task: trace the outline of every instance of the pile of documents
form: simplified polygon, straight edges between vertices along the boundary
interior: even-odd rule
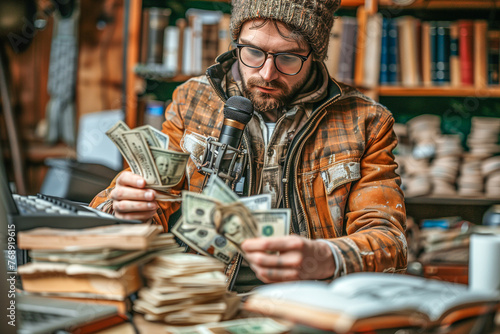
[[[209,257],[184,253],[158,256],[151,262],[144,266],[143,273],[148,285],[139,291],[139,298],[134,303],[134,310],[145,314],[145,319],[151,321],[163,321],[172,325],[185,325],[219,321],[230,317],[238,310],[239,298],[226,293],[226,276],[223,272],[224,266],[221,262]]]
[[[27,292],[53,296],[91,299],[95,301],[99,299],[121,301],[125,301],[129,295],[139,290],[142,286],[139,265],[145,263],[158,254],[166,254],[182,252],[184,248],[180,247],[174,239],[173,235],[168,233],[161,233],[162,227],[157,225],[141,224],[122,224],[92,228],[68,230],[48,228],[40,228],[18,233],[18,246],[22,249],[28,249],[32,261],[18,268],[23,284],[23,289]]]
[[[182,216],[173,228],[171,232],[193,249],[201,254],[214,257],[227,264],[241,251],[240,246],[244,240],[257,237],[284,236],[290,233],[291,209],[271,209],[271,194],[265,194],[240,198],[216,175],[212,175],[202,194],[186,191],[182,192]]]
[[[472,224],[463,220],[459,217],[444,217],[435,219],[424,219],[421,224],[421,230],[419,236],[419,242],[421,249],[421,253],[418,260],[425,264],[437,264],[441,263],[461,265],[467,265],[469,257],[469,247],[470,237],[472,230]]]

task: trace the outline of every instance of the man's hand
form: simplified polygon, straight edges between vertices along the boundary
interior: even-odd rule
[[[245,257],[258,278],[266,283],[300,280],[315,279],[323,279],[333,276],[335,269],[334,259],[331,250],[327,244],[297,236],[287,236],[283,237],[276,237],[247,239],[241,245],[242,250],[246,253]]]
[[[110,196],[113,200],[113,207],[115,212],[115,216],[122,219],[127,219],[140,220],[144,222],[149,221],[156,212],[158,206],[155,200],[155,191],[151,189],[145,189],[146,182],[143,177],[128,171],[125,171],[120,174],[116,181],[115,188],[111,191]]]

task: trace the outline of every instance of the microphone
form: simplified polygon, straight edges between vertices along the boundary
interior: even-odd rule
[[[232,96],[227,101],[223,109],[224,115],[224,119],[223,124],[219,138],[219,144],[226,144],[236,149],[239,147],[244,130],[245,127],[251,119],[253,115],[253,106],[250,100],[241,96]],[[226,156],[216,160],[221,163],[214,167],[223,173],[227,173],[234,151],[228,150],[225,155]]]

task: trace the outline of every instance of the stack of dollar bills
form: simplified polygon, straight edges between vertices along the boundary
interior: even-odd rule
[[[140,175],[146,180],[147,187],[157,190],[161,192],[165,192],[179,183],[184,175],[187,162],[189,157],[188,153],[172,151],[168,150],[169,142],[169,136],[149,125],[142,126],[131,130],[124,122],[120,121],[105,133],[113,141],[130,167],[133,173]]]
[[[182,216],[172,229],[171,232],[193,249],[201,254],[214,257],[227,264],[241,251],[240,246],[243,241],[249,238],[277,236],[286,236],[290,233],[291,209],[271,209],[271,194],[264,194],[239,198],[219,177],[214,174],[210,178],[206,186],[201,194],[186,191],[182,192]]]
[[[194,254],[184,253],[158,256],[151,262],[144,266],[143,275],[146,279],[148,285],[138,292],[139,297],[134,303],[134,310],[144,314],[145,319],[149,321],[161,321],[173,325],[186,325],[220,321],[232,316],[238,310],[239,298],[232,294],[226,292],[226,276],[223,272],[225,266],[215,259]]]

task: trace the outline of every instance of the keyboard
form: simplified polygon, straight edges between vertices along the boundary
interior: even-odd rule
[[[47,195],[39,194],[36,196],[22,196],[14,193],[13,198],[21,215],[44,214],[55,214],[70,215],[75,214],[80,215],[95,216],[96,213],[87,208],[85,204],[71,201],[61,198]]]
[[[19,212],[17,215],[12,215],[11,218],[16,226],[16,231],[21,231],[39,227],[47,227],[71,229],[77,229],[122,223],[141,223],[141,221],[120,219],[110,214],[105,213],[87,206],[83,203],[72,201],[58,197],[42,194],[26,196],[14,194],[12,196]]]
[[[59,331],[62,333],[75,332],[91,332],[83,330],[85,325],[102,321],[104,325],[117,315],[117,309],[113,306],[88,303],[84,303],[30,295],[16,294],[16,309],[20,318],[17,334],[40,334],[55,333]]]

